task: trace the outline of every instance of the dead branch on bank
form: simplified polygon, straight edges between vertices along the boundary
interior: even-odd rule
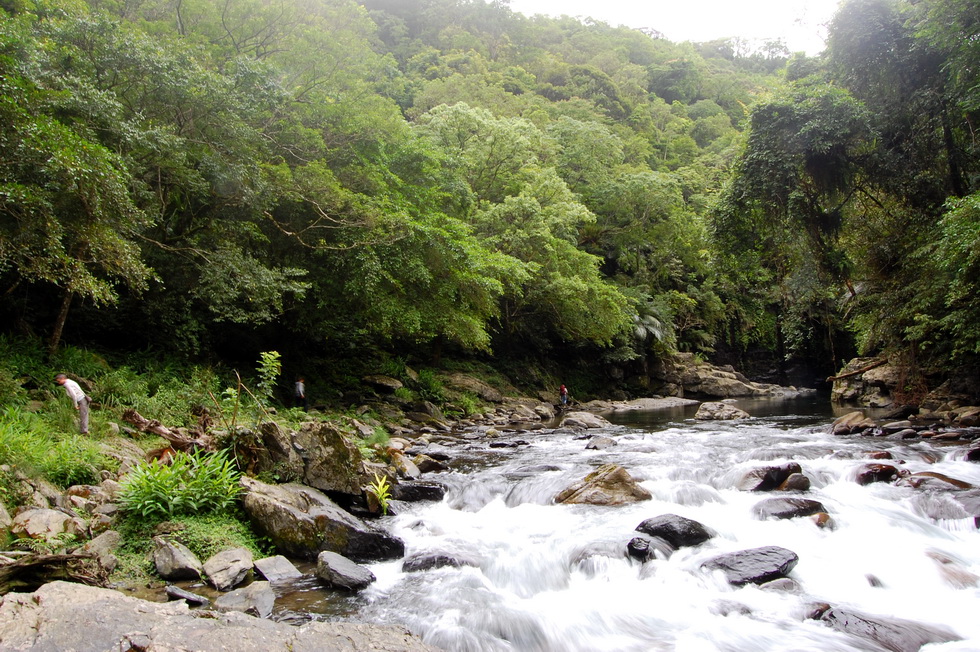
[[[833,376],[827,378],[827,382],[832,382],[846,378],[855,376],[888,363],[887,358],[873,363],[857,370]]]
[[[171,447],[178,451],[191,452],[198,449],[209,451],[215,451],[215,446],[213,440],[209,435],[203,433],[193,437],[178,431],[172,430],[161,424],[158,420],[145,418],[133,409],[126,409],[122,415],[122,419],[134,426],[141,431],[159,436],[170,442]]]

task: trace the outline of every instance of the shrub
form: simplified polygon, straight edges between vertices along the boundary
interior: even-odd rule
[[[178,515],[188,515],[225,511],[234,505],[240,491],[239,474],[224,451],[210,454],[197,451],[191,454],[178,453],[168,466],[155,461],[139,465],[129,473],[122,483],[121,506],[127,513],[145,518],[168,519]]]

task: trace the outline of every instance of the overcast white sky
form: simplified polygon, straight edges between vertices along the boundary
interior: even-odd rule
[[[563,15],[590,17],[614,25],[624,25],[636,28],[651,28],[663,33],[668,40],[675,42],[691,41],[700,42],[729,37],[740,37],[748,39],[769,39],[782,38],[792,52],[802,50],[813,56],[823,50],[827,24],[836,10],[839,0],[510,0],[510,9],[530,16],[538,13],[553,16]]]

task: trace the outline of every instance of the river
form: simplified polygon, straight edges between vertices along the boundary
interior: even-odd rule
[[[428,643],[452,652],[678,651],[706,652],[878,650],[884,649],[804,616],[812,603],[823,602],[876,616],[893,617],[951,629],[964,640],[927,647],[928,651],[980,650],[980,588],[944,579],[940,559],[966,576],[980,575],[980,535],[971,519],[931,519],[947,497],[941,492],[884,484],[858,485],[853,476],[870,451],[888,450],[908,471],[935,471],[980,487],[980,465],[962,460],[962,446],[939,447],[926,441],[831,436],[828,426],[833,417],[825,396],[798,400],[739,402],[753,417],[737,422],[695,422],[692,409],[606,414],[614,426],[587,434],[610,436],[618,444],[604,450],[587,450],[583,433],[560,429],[510,433],[495,441],[523,441],[513,448],[489,448],[487,438],[474,439],[444,449],[452,455],[452,471],[426,476],[449,489],[443,502],[413,504],[380,523],[405,541],[408,552],[443,552],[473,564],[405,574],[401,560],[368,565],[378,580],[357,596],[345,596],[309,586],[280,600],[279,619],[328,618],[403,624]],[[748,469],[789,461],[798,462],[813,485],[805,497],[821,501],[831,515],[834,528],[820,528],[809,518],[761,521],[752,516],[752,506],[771,495],[735,490],[734,483]],[[739,588],[700,567],[703,561],[722,553],[769,545],[785,547],[800,557],[790,576],[801,587],[796,593],[767,590],[751,585]],[[652,500],[621,507],[552,504],[555,494],[606,462],[622,465],[654,496]],[[677,514],[702,523],[716,533],[709,541],[641,564],[624,553],[638,523],[661,514]]]

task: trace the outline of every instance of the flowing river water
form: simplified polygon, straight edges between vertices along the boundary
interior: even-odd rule
[[[875,616],[902,619],[953,630],[963,640],[926,646],[928,651],[980,650],[980,588],[969,579],[980,574],[980,534],[971,518],[935,518],[948,498],[943,492],[882,483],[859,486],[853,475],[871,451],[888,450],[910,472],[930,470],[980,487],[980,465],[963,460],[963,444],[943,447],[929,441],[830,435],[832,414],[825,396],[794,400],[738,402],[753,418],[730,422],[695,422],[692,409],[606,414],[614,426],[584,434],[562,428],[504,434],[493,442],[526,441],[513,448],[489,448],[487,438],[467,440],[449,449],[452,470],[426,476],[448,487],[444,501],[410,504],[380,524],[405,541],[408,553],[442,553],[467,561],[468,565],[405,573],[401,560],[368,565],[378,580],[360,594],[349,596],[318,588],[315,579],[280,596],[277,619],[296,622],[316,618],[403,624],[430,644],[451,652],[679,651],[702,652],[881,650],[886,649],[806,617],[809,606],[818,601]],[[733,484],[749,469],[790,461],[798,462],[813,485],[805,497],[820,501],[831,515],[834,527],[820,528],[809,518],[762,521],[752,515],[752,506],[773,494],[738,491]],[[770,545],[791,549],[800,560],[789,576],[800,586],[796,593],[730,585],[718,574],[701,569],[703,561],[723,553]],[[619,463],[654,496],[652,500],[619,507],[553,504],[553,496],[600,465]],[[626,556],[626,546],[642,520],[671,513],[698,521],[716,533],[710,541],[641,563]],[[602,434],[618,442],[606,450],[586,450],[587,437]],[[950,581],[949,567],[966,581]]]

